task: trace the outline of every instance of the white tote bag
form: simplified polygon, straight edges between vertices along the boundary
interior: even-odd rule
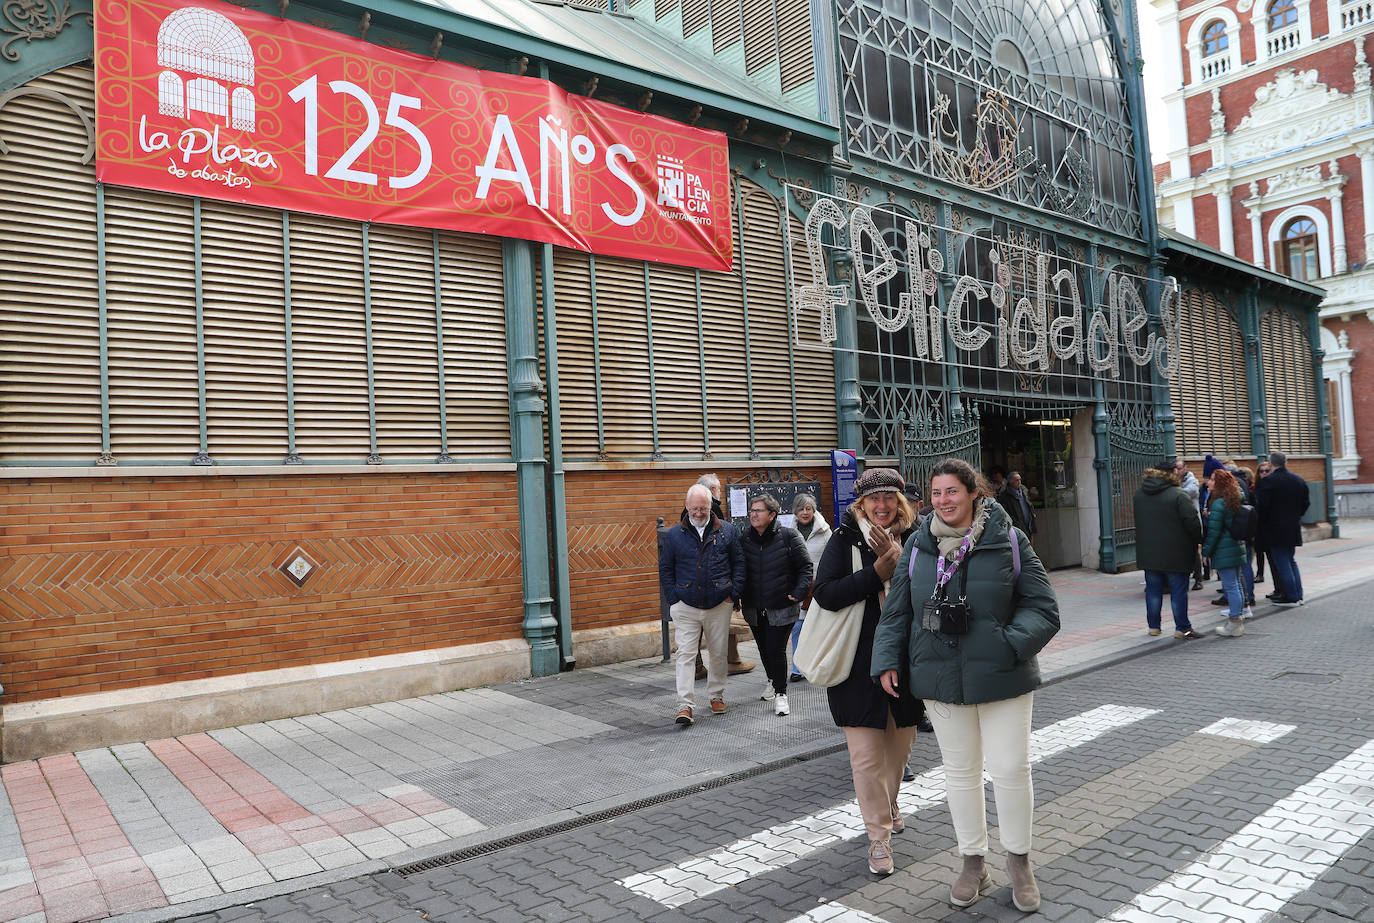
[[[848,678],[853,665],[860,635],[866,602],[866,597],[840,611],[825,610],[814,598],[806,614],[794,656],[794,663],[812,685],[826,687],[838,685]],[[862,566],[858,548],[853,547],[853,570],[858,571]]]

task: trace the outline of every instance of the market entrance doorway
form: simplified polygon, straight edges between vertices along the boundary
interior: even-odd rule
[[[1039,410],[1024,416],[984,407],[980,419],[980,439],[983,471],[996,488],[1007,483],[1013,473],[1020,473],[1024,498],[1030,503],[1035,530],[1030,537],[1038,555],[1048,569],[1079,566],[1083,561],[1077,487],[1075,480],[1072,410]],[[1016,502],[1003,485],[999,497],[1005,504]],[[1091,452],[1090,445],[1077,450]]]

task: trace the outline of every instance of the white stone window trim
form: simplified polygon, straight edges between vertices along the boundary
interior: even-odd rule
[[[1282,229],[1293,219],[1302,217],[1309,218],[1317,227],[1318,243],[1319,277],[1328,277],[1332,274],[1331,239],[1330,221],[1325,213],[1313,203],[1292,206],[1279,213],[1270,223],[1267,233],[1267,256],[1272,260],[1276,251],[1276,245],[1281,239]],[[1317,280],[1305,280],[1312,284]]]
[[[1327,407],[1328,416],[1338,418],[1341,439],[1340,456],[1332,459],[1333,480],[1352,480],[1357,477],[1361,459],[1358,453],[1353,410],[1353,393],[1351,384],[1352,360],[1357,351],[1349,347],[1348,338],[1343,330],[1338,336],[1324,325],[1319,327],[1321,348],[1324,353],[1322,367],[1324,381],[1336,381],[1338,407]]]
[[[1271,35],[1268,28],[1269,7],[1273,0],[1255,0],[1251,22],[1255,38],[1256,63],[1261,63],[1310,46],[1312,42],[1312,34],[1310,10],[1311,0],[1296,0],[1297,22],[1278,31],[1276,35],[1295,29],[1297,34],[1297,46],[1270,53]]]
[[[1239,19],[1229,7],[1221,6],[1207,10],[1196,17],[1190,26],[1187,39],[1187,47],[1190,65],[1190,83],[1195,84],[1236,75],[1241,68],[1240,51],[1241,28]],[[1204,76],[1204,60],[1202,52],[1202,35],[1206,27],[1219,19],[1225,24],[1229,47],[1224,52],[1205,59],[1209,62],[1224,60],[1225,64],[1220,73]]]

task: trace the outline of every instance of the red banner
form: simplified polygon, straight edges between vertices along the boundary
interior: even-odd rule
[[[166,0],[98,0],[96,7],[98,178],[103,182],[369,221],[451,229],[537,240],[603,254],[729,271],[732,258],[727,142],[723,135],[567,93],[548,81],[488,72],[386,48],[329,31],[208,0],[192,6]]]

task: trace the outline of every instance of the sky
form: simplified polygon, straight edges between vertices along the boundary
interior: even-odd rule
[[[1154,18],[1156,10],[1147,0],[1137,0],[1141,54],[1144,61],[1144,87],[1147,107],[1146,116],[1149,129],[1152,160],[1155,164],[1166,160],[1170,146],[1162,97],[1170,88],[1164,86],[1163,81],[1162,51],[1158,24]],[[1178,54],[1176,49],[1171,53]]]

